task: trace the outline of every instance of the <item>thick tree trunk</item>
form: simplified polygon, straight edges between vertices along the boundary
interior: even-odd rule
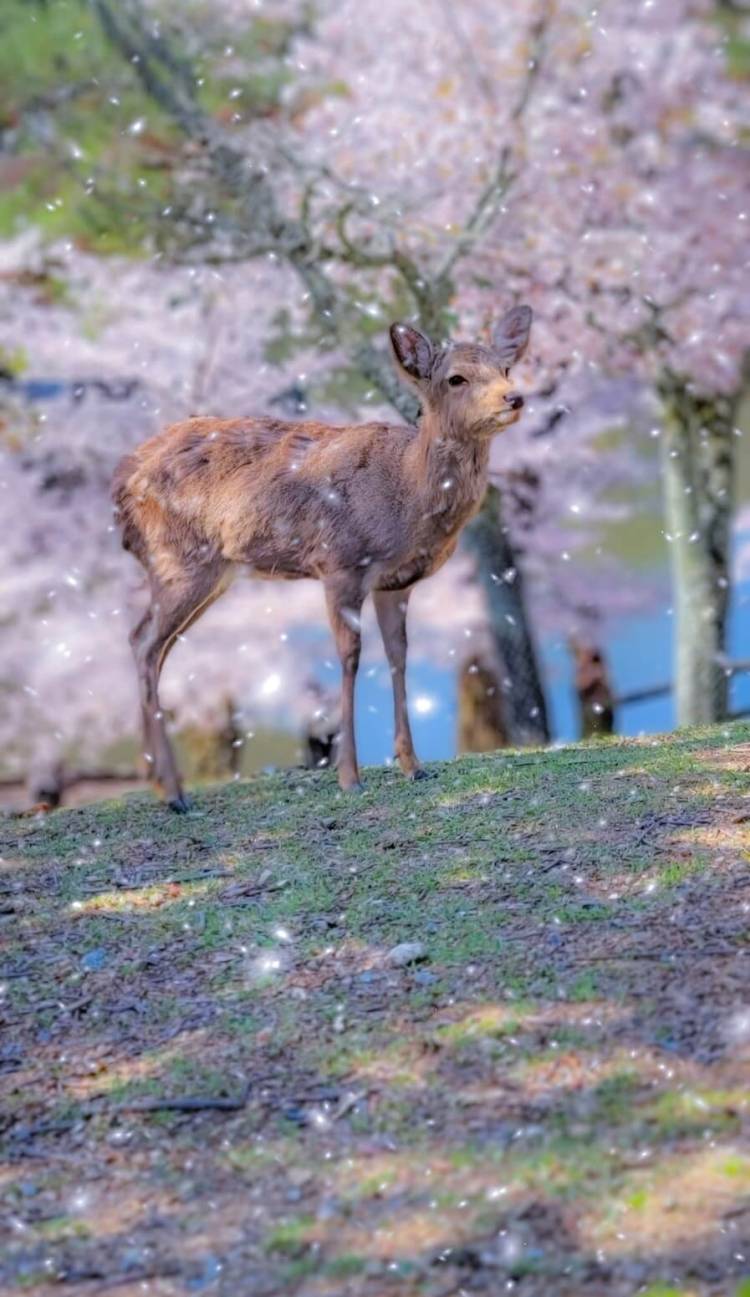
[[[679,377],[670,374],[660,384],[664,402],[663,467],[665,518],[672,566],[674,618],[674,690],[677,723],[681,726],[707,724],[724,718],[728,712],[728,687],[726,630],[730,585],[730,531],[734,466],[733,401],[722,396],[710,400],[697,398]]]
[[[465,543],[476,559],[478,578],[484,593],[490,627],[496,651],[502,664],[507,682],[503,690],[505,719],[510,741],[513,745],[544,744],[550,740],[545,698],[542,688],[536,650],[525,606],[522,575],[510,540],[502,520],[500,491],[490,485],[480,512],[464,531]]]

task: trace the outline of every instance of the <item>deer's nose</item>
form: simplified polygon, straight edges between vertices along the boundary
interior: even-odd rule
[[[514,410],[518,410],[522,408],[524,404],[524,399],[522,395],[518,393],[510,393],[505,395],[505,402]]]

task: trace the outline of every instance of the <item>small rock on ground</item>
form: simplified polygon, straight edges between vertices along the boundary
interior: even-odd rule
[[[413,963],[419,962],[427,958],[427,953],[424,944],[420,942],[405,942],[397,945],[387,952],[386,960],[391,966],[400,967]]]

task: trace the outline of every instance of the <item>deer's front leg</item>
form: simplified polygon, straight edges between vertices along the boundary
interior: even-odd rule
[[[409,723],[405,677],[407,649],[406,615],[410,590],[396,591],[375,591],[373,597],[380,630],[391,672],[394,703],[395,735],[395,753],[404,774],[411,779],[424,778],[426,773],[422,768],[415,752]]]
[[[342,667],[341,726],[337,761],[339,784],[343,790],[356,790],[361,788],[357,761],[354,724],[355,685],[361,649],[360,615],[364,597],[360,576],[344,574],[325,581],[326,597],[329,617]]]

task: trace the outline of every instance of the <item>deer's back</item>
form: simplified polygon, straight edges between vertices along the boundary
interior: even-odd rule
[[[264,573],[291,576],[319,575],[333,566],[386,561],[403,550],[409,527],[409,488],[403,460],[415,436],[412,428],[374,424],[338,428],[316,423],[289,423],[268,419],[230,419],[196,418],[174,425],[142,445],[120,463],[115,475],[113,495],[121,517],[124,543],[146,562],[164,547],[191,559],[207,554],[250,565]]]

